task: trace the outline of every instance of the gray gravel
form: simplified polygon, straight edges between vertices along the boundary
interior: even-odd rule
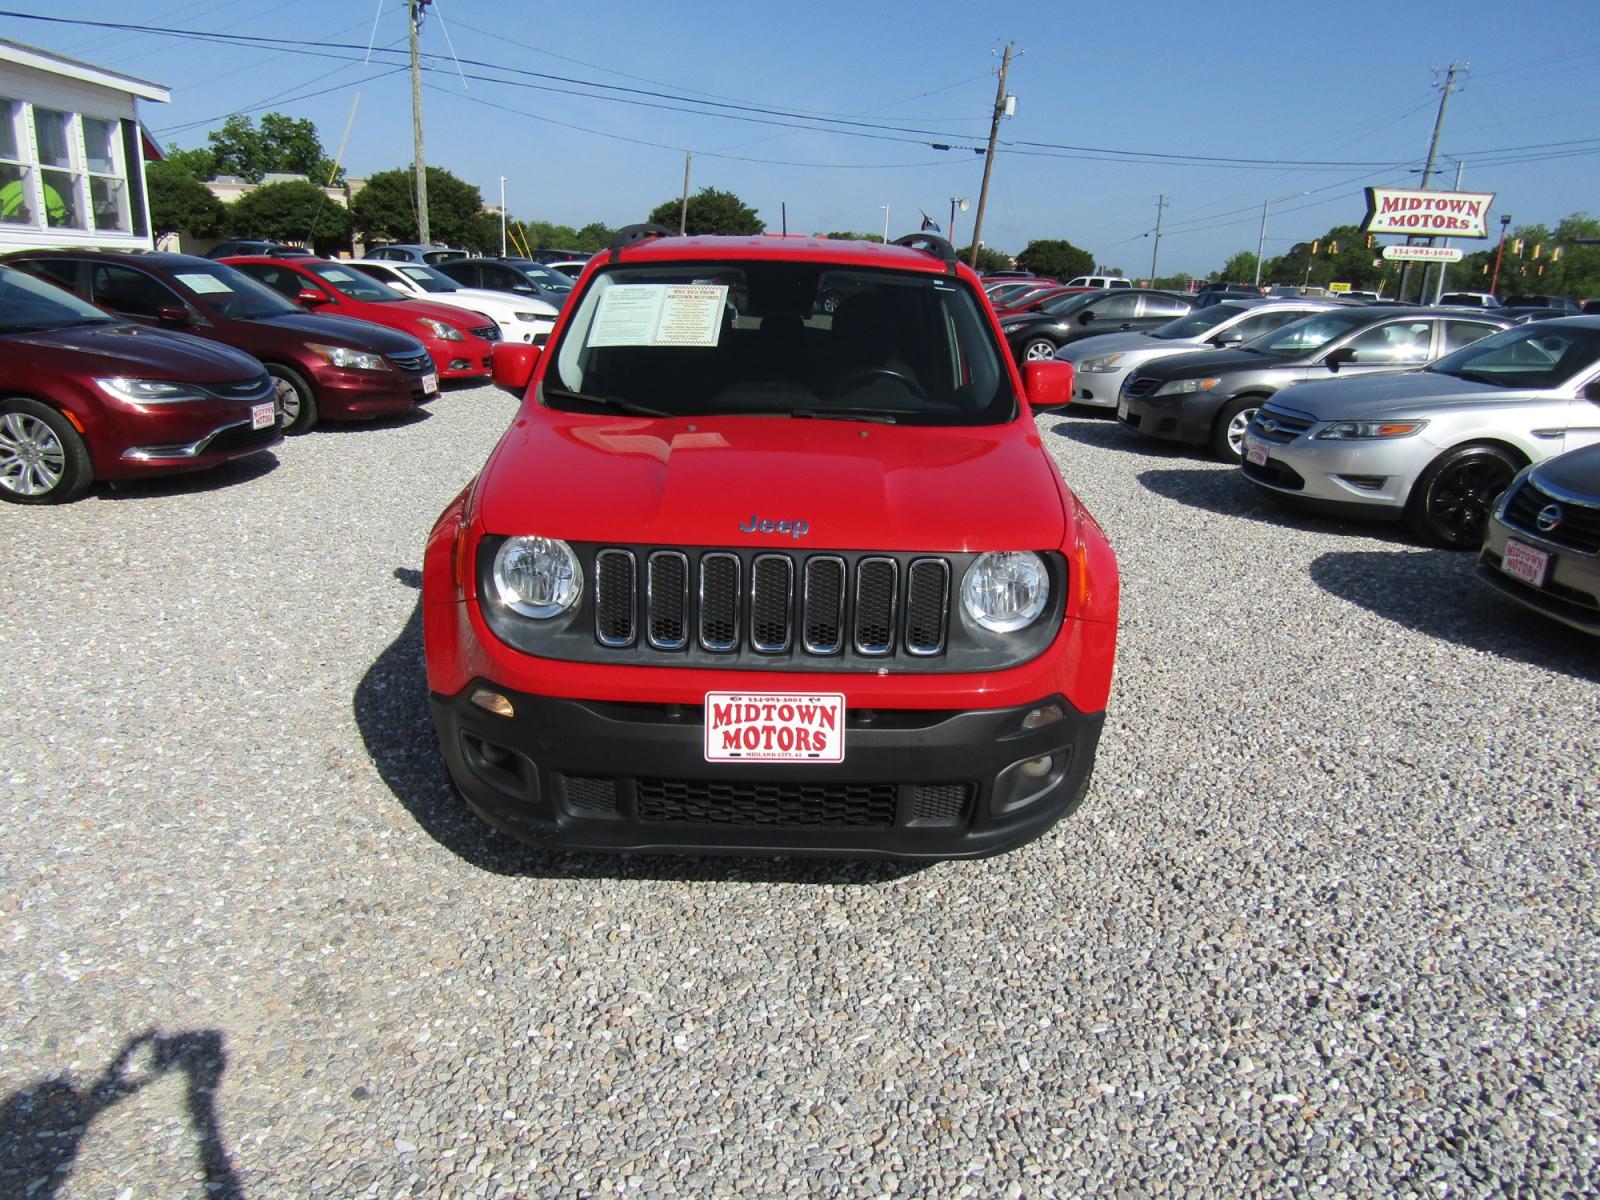
[[[1417,548],[1396,533],[1288,513],[1214,462],[1133,443],[1106,421],[1041,416],[1041,436],[1116,541],[1125,575],[1121,655],[1100,764],[1085,808],[1043,841],[999,859],[909,871],[863,865],[548,856],[502,842],[461,811],[444,786],[425,709],[415,592],[424,532],[515,412],[507,397],[484,388],[448,393],[424,420],[316,433],[282,445],[273,463],[95,494],[65,510],[0,509],[0,653],[11,683],[0,739],[4,834],[0,864],[0,1197],[970,1196],[1574,1196],[1600,1193],[1597,845],[1600,645],[1510,608],[1471,582],[1468,557]]]

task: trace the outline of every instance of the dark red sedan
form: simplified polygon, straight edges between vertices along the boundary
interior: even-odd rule
[[[50,284],[7,267],[0,269],[0,500],[32,504],[61,503],[79,496],[95,479],[123,479],[158,473],[203,469],[267,449],[282,439],[272,379],[258,361],[242,352],[198,338],[124,322]]]
[[[324,313],[357,318],[406,332],[424,343],[442,379],[483,378],[490,374],[492,344],[499,339],[499,328],[492,319],[455,308],[407,297],[346,264],[319,258],[283,258],[252,256],[220,259],[304,307]]]

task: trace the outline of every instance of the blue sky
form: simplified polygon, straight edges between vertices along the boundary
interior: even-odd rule
[[[1133,276],[1149,273],[1158,196],[1167,197],[1158,270],[1212,273],[1236,250],[1255,250],[1263,201],[1275,198],[1267,231],[1268,255],[1363,215],[1362,185],[1414,182],[1428,146],[1446,64],[1471,64],[1447,109],[1435,186],[1450,184],[1463,160],[1463,189],[1498,192],[1489,222],[1554,223],[1574,211],[1600,216],[1600,100],[1591,83],[1600,54],[1600,5],[1594,0],[1551,0],[1523,8],[1474,0],[1320,4],[1257,0],[1110,4],[790,0],[786,3],[489,4],[484,0],[435,0],[423,30],[427,158],[497,197],[503,174],[513,215],[576,225],[630,223],[681,191],[685,150],[694,152],[690,185],[734,191],[777,231],[785,203],[790,231],[882,230],[887,205],[893,235],[917,228],[924,210],[945,225],[952,197],[969,197],[975,210],[958,216],[957,241],[969,239],[981,184],[982,160],[1002,47],[1017,47],[1007,90],[1017,96],[1017,116],[1003,122],[982,240],[1014,253],[1034,238],[1065,238]],[[223,46],[169,36],[0,17],[0,34],[171,86],[172,103],[144,107],[145,122],[168,144],[199,146],[230,111],[310,117],[333,154],[356,107],[343,164],[353,176],[408,164],[411,154],[409,82],[396,57],[336,49],[338,42],[405,52],[407,23],[399,0],[71,0],[13,4],[15,12],[301,41],[308,47]],[[1139,162],[1111,151],[1261,161],[1218,164],[1174,158]]]

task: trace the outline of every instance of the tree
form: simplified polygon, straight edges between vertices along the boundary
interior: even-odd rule
[[[1242,283],[1253,284],[1256,278],[1258,257],[1254,252],[1240,251],[1228,259],[1217,278],[1219,282]]]
[[[881,234],[846,231],[832,231],[818,236],[828,239],[862,241],[880,243],[884,240]]]
[[[243,195],[228,208],[229,224],[235,235],[263,237],[273,240],[311,243],[319,248],[348,246],[351,227],[350,214],[343,206],[328,198],[321,189],[303,181],[292,181],[259,187]]]
[[[319,186],[343,181],[343,175],[325,155],[314,125],[309,119],[294,119],[279,113],[267,113],[257,128],[250,117],[237,114],[226,119],[221,130],[208,134],[215,173],[239,176],[251,182],[259,182],[268,173],[284,173],[305,175]]]
[[[1013,258],[1005,252],[981,245],[978,250],[975,266],[980,273],[1009,269],[1015,264]],[[956,252],[959,262],[966,263],[972,262],[972,247],[970,243]]]
[[[409,168],[378,172],[368,179],[364,188],[352,199],[350,211],[355,229],[369,242],[380,241],[416,242],[420,236],[416,214],[413,170]],[[427,172],[430,235],[435,242],[461,245],[484,229],[476,220],[483,208],[480,190],[441,168],[429,166]],[[492,245],[498,249],[498,220],[494,221]]]
[[[158,234],[185,233],[198,237],[213,237],[222,231],[226,216],[225,205],[197,179],[182,167],[167,161],[147,163],[146,172],[152,229]]]
[[[168,150],[162,162],[187,174],[196,180],[203,181],[210,179],[217,173],[215,156],[210,149],[202,148],[181,149],[174,146]]]
[[[757,213],[734,194],[707,187],[689,198],[687,208],[686,233],[691,234],[732,235],[750,235],[763,232],[764,224]],[[650,212],[647,220],[671,229],[678,228],[682,203],[681,198],[663,202]]]
[[[1078,275],[1093,273],[1095,263],[1092,255],[1064,240],[1056,239],[1032,240],[1016,257],[1017,267],[1043,276],[1065,280]]]

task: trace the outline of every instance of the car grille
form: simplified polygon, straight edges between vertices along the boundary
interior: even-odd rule
[[[914,657],[940,656],[946,647],[952,571],[945,558],[870,554],[817,554],[806,556],[771,551],[744,555],[729,551],[656,550],[643,555],[625,548],[603,548],[594,555],[593,592],[596,642],[607,648],[643,646],[656,651],[680,651],[694,644],[711,654],[731,654],[745,648],[758,655],[886,657],[898,651]]]
[[[629,792],[639,821],[660,824],[833,828],[888,828],[895,825],[903,797],[909,821],[925,824],[956,824],[968,820],[977,789],[970,783],[900,785],[893,782],[775,782],[644,777],[621,779],[565,775],[558,777],[567,810],[578,817],[611,818],[623,815]]]
[[[1125,382],[1121,391],[1121,397],[1128,399],[1141,399],[1150,394],[1156,389],[1160,381],[1156,378],[1137,375],[1132,375]]]
[[[432,359],[426,351],[415,354],[387,354],[389,361],[402,370],[413,373],[424,373],[432,369]]]
[[[206,454],[228,452],[264,447],[276,441],[280,435],[278,423],[263,429],[253,429],[249,421],[228,426],[218,431],[203,444],[199,453]]]
[[[497,325],[492,324],[484,326],[469,328],[469,333],[483,340],[494,342],[501,340],[501,332]]]
[[[1600,506],[1579,503],[1545,492],[1530,476],[1508,498],[1504,518],[1505,523],[1544,541],[1588,554],[1600,553]],[[1548,532],[1539,528],[1538,514],[1553,504],[1560,507],[1562,520],[1556,528]]]
[[[1249,427],[1249,432],[1260,440],[1282,445],[1291,442],[1308,431],[1316,422],[1316,417],[1268,404],[1261,407]]]
[[[1265,465],[1257,465],[1246,459],[1241,464],[1242,471],[1247,477],[1263,483],[1288,490],[1299,491],[1305,488],[1305,479],[1291,467],[1270,457]]]

